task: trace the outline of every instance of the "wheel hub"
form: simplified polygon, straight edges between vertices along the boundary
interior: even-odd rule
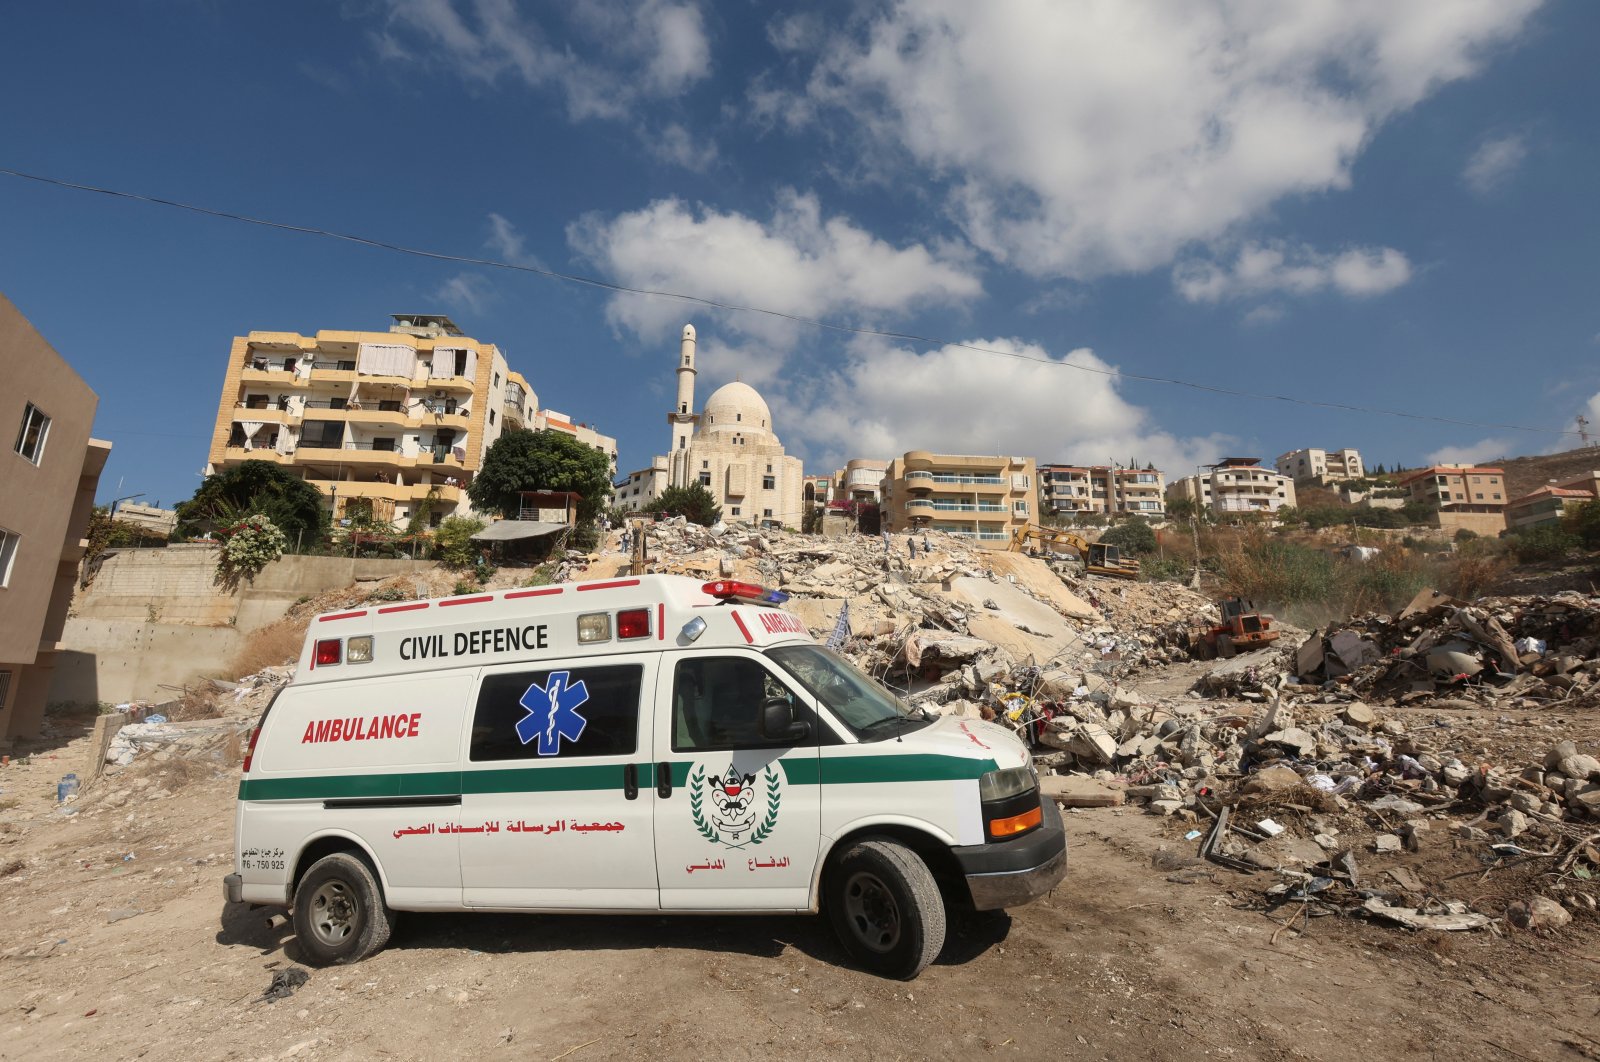
[[[341,881],[328,881],[321,885],[313,894],[310,901],[311,913],[311,924],[314,932],[321,942],[330,946],[336,946],[346,941],[359,925],[360,917],[359,908],[348,885]]]
[[[899,942],[901,931],[901,917],[893,895],[881,879],[869,872],[857,872],[847,881],[844,891],[844,905],[848,923],[857,939],[865,946],[877,952],[890,952]]]

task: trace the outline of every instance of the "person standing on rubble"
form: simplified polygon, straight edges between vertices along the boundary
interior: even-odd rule
[[[916,540],[910,535],[908,535],[908,553],[909,559],[914,561],[916,554]]]
[[[891,536],[889,531],[886,529],[882,532],[885,554],[889,554],[891,547]]]

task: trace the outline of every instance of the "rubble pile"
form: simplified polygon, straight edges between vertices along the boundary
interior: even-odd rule
[[[1070,562],[977,548],[958,537],[936,532],[916,534],[914,553],[905,537],[854,536],[836,539],[736,526],[700,527],[677,518],[652,524],[648,541],[652,572],[736,578],[780,589],[792,596],[788,606],[821,638],[834,629],[847,604],[849,634],[839,649],[884,685],[906,695],[913,704],[942,713],[1005,719],[1019,729],[1056,717],[1068,702],[1104,695],[1119,680],[1141,669],[1187,659],[1187,631],[1217,611],[1210,601],[1183,586],[1170,583],[1138,583],[1087,575]]]
[[[1572,707],[1600,704],[1600,596],[1566,592],[1551,596],[1481,599],[1469,604],[1426,589],[1396,616],[1370,614],[1308,639],[1288,664],[1299,682],[1333,682],[1361,693],[1368,700],[1407,705],[1451,699],[1473,705],[1537,707],[1556,704]]]

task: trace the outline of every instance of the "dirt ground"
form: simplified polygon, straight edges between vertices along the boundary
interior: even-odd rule
[[[54,747],[0,769],[0,1058],[421,1059],[462,1056],[549,1059],[856,1058],[1351,1059],[1600,1059],[1600,919],[1581,918],[1552,938],[1510,930],[1422,934],[1329,916],[1287,929],[1288,913],[1262,911],[1261,892],[1275,877],[1204,866],[1180,876],[1151,865],[1156,854],[1192,857],[1185,824],[1127,808],[1068,811],[1069,875],[1052,897],[1006,914],[957,918],[940,961],[909,985],[852,970],[824,919],[403,915],[388,949],[355,967],[309,970],[309,981],[286,1000],[260,1001],[273,975],[299,957],[287,926],[221,899],[221,877],[231,869],[237,745],[220,738],[239,724],[227,719],[186,724],[213,736],[204,755],[146,755],[62,808],[54,802],[55,779],[81,765],[87,740],[67,729]],[[1548,721],[1506,721],[1508,735],[1527,730],[1530,750],[1549,741]],[[1149,679],[1150,692],[1169,696],[1189,678],[1173,668]],[[1482,887],[1487,897],[1508,872],[1495,872]]]

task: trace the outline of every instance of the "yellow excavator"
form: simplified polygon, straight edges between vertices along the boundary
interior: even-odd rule
[[[1064,546],[1075,550],[1084,563],[1086,571],[1090,574],[1137,580],[1141,574],[1139,564],[1130,558],[1121,558],[1118,546],[1097,542],[1090,542],[1070,531],[1030,523],[1018,528],[1013,534],[1010,546],[1011,552],[1023,552],[1031,539],[1054,551]]]

